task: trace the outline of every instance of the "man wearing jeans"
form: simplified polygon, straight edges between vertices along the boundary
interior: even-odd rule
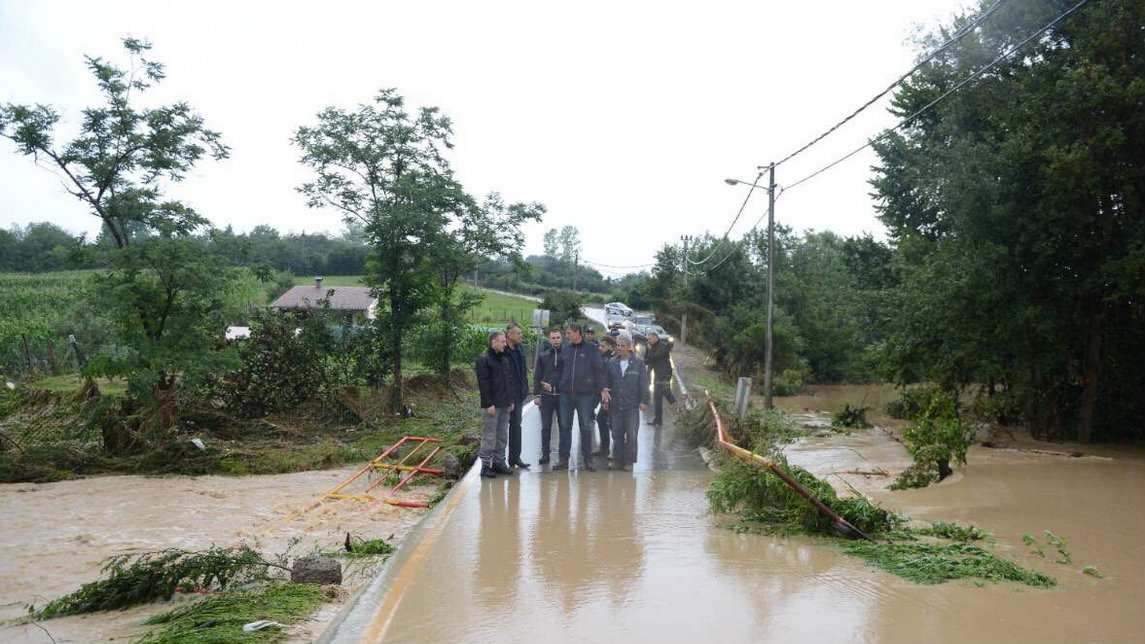
[[[649,398],[649,378],[644,363],[632,350],[632,340],[630,334],[622,333],[617,339],[617,353],[607,364],[609,391],[612,397],[607,412],[611,417],[613,456],[612,468],[627,470],[637,459],[637,443],[640,413],[647,410]]]
[[[572,417],[575,411],[578,421],[581,452],[586,470],[593,471],[592,453],[593,432],[592,421],[594,408],[600,402],[608,405],[610,399],[606,386],[606,378],[603,361],[596,347],[585,341],[579,324],[570,324],[567,331],[568,344],[562,351],[563,365],[558,389],[560,400],[560,421],[559,462],[553,469],[568,469],[571,448],[571,435]]]
[[[657,426],[662,425],[663,400],[666,398],[673,405],[676,401],[672,391],[671,383],[672,377],[671,349],[654,331],[647,334],[647,345],[644,357],[644,361],[651,372],[654,391],[654,419],[648,424]]]
[[[482,410],[483,430],[478,455],[482,462],[481,477],[492,478],[499,474],[512,474],[512,470],[505,461],[510,415],[515,405],[516,392],[519,388],[515,383],[512,368],[505,354],[506,339],[504,332],[496,331],[489,335],[489,346],[487,352],[476,361],[475,368],[480,394],[480,405]]]

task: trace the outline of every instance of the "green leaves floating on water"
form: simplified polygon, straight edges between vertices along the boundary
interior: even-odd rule
[[[147,624],[161,624],[165,626],[143,636],[140,644],[229,644],[235,642],[277,640],[280,636],[280,631],[271,630],[245,634],[242,629],[244,624],[264,619],[290,624],[313,612],[324,600],[323,592],[319,587],[311,584],[272,583],[252,590],[231,591],[210,597],[202,601],[157,615],[147,620]]]
[[[1096,567],[1091,565],[1087,565],[1081,570],[1084,574],[1100,579],[1104,579],[1104,576]]]
[[[914,529],[914,532],[921,535],[939,537],[951,540],[964,542],[984,540],[988,536],[985,532],[973,525],[962,525],[955,523],[938,521],[940,522],[933,522],[930,527]]]
[[[1030,548],[1029,552],[1043,558],[1045,557],[1045,552],[1034,537],[1028,533],[1022,535],[1021,538],[1025,545]]]
[[[1048,543],[1056,548],[1060,556],[1055,563],[1066,565],[1072,564],[1072,557],[1067,548],[1069,540],[1054,533],[1051,530],[1045,529],[1044,534]]]
[[[918,542],[896,543],[885,543],[857,541],[844,544],[844,552],[863,558],[873,565],[904,578],[922,584],[935,584],[958,578],[974,578],[990,581],[1013,581],[1036,587],[1051,587],[1056,585],[1056,580],[1046,575],[1025,569],[978,546],[966,543],[932,544]]]

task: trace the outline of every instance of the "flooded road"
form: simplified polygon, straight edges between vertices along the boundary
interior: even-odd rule
[[[926,490],[892,493],[883,489],[889,480],[842,474],[881,503],[917,518],[971,521],[997,536],[1000,553],[1058,578],[1059,586],[1049,591],[1002,583],[979,587],[964,581],[924,587],[880,571],[842,553],[829,541],[812,538],[782,538],[733,533],[707,512],[705,491],[711,475],[695,455],[672,440],[673,429],[641,428],[641,461],[635,471],[534,471],[488,481],[469,476],[358,601],[354,610],[326,637],[335,642],[550,641],[554,642],[839,641],[882,642],[1145,641],[1145,616],[1140,600],[1145,584],[1145,460],[1068,459],[975,449],[965,474]],[[824,476],[844,470],[893,469],[908,462],[902,447],[875,431],[792,446],[791,459]],[[1075,565],[1062,566],[1026,553],[1020,534],[1040,534],[1047,528],[1069,538]],[[535,462],[538,450],[537,413],[525,415],[525,456]],[[1079,571],[1094,564],[1107,576],[1097,580]]]

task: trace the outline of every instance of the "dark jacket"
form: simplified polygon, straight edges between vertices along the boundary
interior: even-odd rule
[[[597,348],[587,341],[583,341],[576,345],[569,343],[564,345],[561,356],[564,363],[561,372],[558,390],[561,395],[598,394],[606,385],[606,375],[603,361]]]
[[[491,406],[506,407],[518,401],[513,395],[517,389],[511,365],[506,353],[496,353],[491,347],[484,355],[477,359],[475,368],[480,394],[480,405],[483,409]]]
[[[513,371],[515,388],[515,401],[520,402],[529,394],[527,364],[522,348],[524,345],[520,344],[512,348],[506,347],[505,353]]]
[[[611,397],[610,410],[627,411],[638,409],[640,404],[647,404],[649,400],[649,376],[644,362],[633,351],[629,356],[629,366],[622,376],[619,354],[607,362],[608,383]]]
[[[672,368],[670,356],[671,350],[665,341],[661,340],[654,346],[648,345],[643,357],[645,363],[648,369],[652,372],[653,380],[661,383],[670,381],[672,377]]]
[[[560,381],[560,374],[564,361],[560,348],[555,349],[550,345],[546,343],[538,355],[534,369],[534,380],[533,393],[537,396],[545,393],[542,382],[548,383],[554,387],[554,393]]]

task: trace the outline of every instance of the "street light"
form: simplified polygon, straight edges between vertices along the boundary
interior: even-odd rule
[[[769,173],[768,187],[731,178],[725,179],[725,183],[732,186],[739,185],[746,185],[753,189],[758,188],[767,192],[769,197],[768,214],[768,262],[767,309],[764,382],[765,398],[765,408],[773,409],[772,382],[773,360],[773,304],[775,249],[774,240],[775,167],[773,163],[766,167]],[[764,167],[760,166],[761,178]]]

